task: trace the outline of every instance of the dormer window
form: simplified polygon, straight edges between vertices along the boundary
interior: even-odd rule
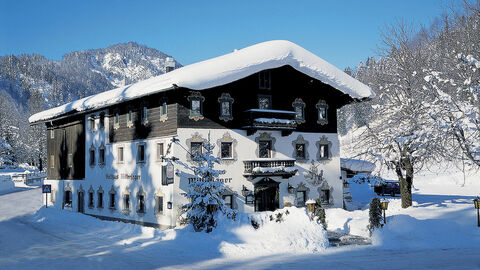
[[[218,100],[218,101],[220,105],[220,115],[219,119],[224,121],[228,121],[233,119],[232,106],[234,100],[231,98],[230,94],[226,93],[223,93],[221,97]]]
[[[267,70],[259,72],[259,89],[271,89],[271,74],[269,70]]]
[[[305,121],[305,104],[302,99],[298,98],[292,103],[295,113],[295,119],[297,122],[298,123],[304,123]]]
[[[316,105],[318,112],[318,116],[317,123],[321,125],[327,124],[328,122],[328,113],[327,115],[328,110],[328,106],[324,100],[320,100]]]
[[[195,121],[196,121],[200,120],[204,118],[203,113],[203,103],[205,99],[199,92],[192,92],[188,99],[190,102],[190,113],[189,118]]]

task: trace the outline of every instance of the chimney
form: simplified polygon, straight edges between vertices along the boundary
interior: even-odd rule
[[[167,57],[165,61],[165,73],[167,73],[175,69],[175,62],[173,58],[169,57]]]

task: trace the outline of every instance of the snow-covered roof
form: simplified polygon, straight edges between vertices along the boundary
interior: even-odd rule
[[[197,90],[202,90],[226,84],[246,77],[262,70],[276,68],[288,65],[305,74],[321,81],[356,99],[373,97],[375,95],[370,88],[319,57],[292,42],[283,40],[275,40],[261,43],[214,58],[182,67],[173,71],[132,84],[94,95],[75,101],[32,115],[29,119],[30,123],[45,121],[56,118],[65,114],[103,108],[117,103],[168,90],[178,87],[182,87]]]
[[[355,159],[340,158],[341,167],[342,169],[346,169],[357,172],[373,172],[376,168],[375,164],[367,161]]]

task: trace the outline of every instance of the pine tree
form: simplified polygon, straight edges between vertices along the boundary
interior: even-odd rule
[[[325,210],[322,206],[321,199],[316,199],[315,204],[314,211],[314,215],[317,219],[317,223],[318,222],[323,225],[323,227],[326,231],[327,227],[326,216]]]
[[[375,228],[379,228],[383,226],[381,222],[382,218],[382,211],[380,205],[380,199],[378,198],[373,198],[370,203],[369,212],[369,224],[368,228],[371,234]]]
[[[228,190],[224,183],[218,181],[219,176],[226,172],[223,170],[218,170],[214,169],[215,164],[221,163],[218,158],[214,157],[213,150],[215,146],[208,141],[203,143],[202,146],[205,151],[193,157],[194,165],[192,166],[178,161],[182,166],[191,171],[197,176],[198,180],[189,184],[189,190],[186,196],[191,202],[184,206],[187,212],[187,217],[188,223],[192,225],[195,231],[199,232],[203,231],[210,232],[216,227],[218,215],[222,214],[229,218],[235,219],[236,211],[229,208],[225,205],[222,194]]]

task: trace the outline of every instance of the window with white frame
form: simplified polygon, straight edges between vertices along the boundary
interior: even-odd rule
[[[117,163],[123,163],[124,161],[124,147],[122,146],[118,146],[117,149]]]
[[[164,208],[164,197],[159,195],[157,196],[156,197],[156,204],[155,213],[158,214],[163,214]]]
[[[329,145],[327,144],[320,144],[319,149],[319,153],[320,159],[329,159]]]
[[[73,155],[72,153],[68,153],[67,158],[67,162],[68,168],[73,168]]]
[[[157,161],[162,161],[162,157],[164,156],[164,143],[159,142],[155,145],[157,145],[156,149],[157,151]]]
[[[205,99],[199,92],[192,92],[188,99],[190,103],[190,113],[189,118],[196,121],[203,119],[203,103]]]
[[[302,99],[298,98],[292,103],[295,113],[295,119],[297,122],[298,123],[304,123],[305,121],[305,104]]]
[[[233,112],[232,110],[233,98],[231,98],[230,94],[224,92],[218,100],[220,107],[220,114],[219,119],[225,121],[229,121],[233,119]]]
[[[51,129],[50,132],[50,139],[54,139],[55,137],[55,133],[54,129]]]
[[[229,159],[233,158],[232,143],[233,142],[221,142],[221,158],[224,159]]]
[[[325,101],[321,100],[316,104],[316,105],[318,112],[317,111],[318,116],[317,123],[323,125],[328,123],[328,113],[327,115],[328,110],[328,106]]]
[[[306,157],[305,147],[305,143],[297,143],[295,146],[295,151],[296,155],[295,157],[299,159],[305,159]]]
[[[259,148],[259,158],[271,158],[272,142],[271,140],[260,140],[258,144]]]
[[[191,142],[191,148],[190,146],[191,152],[190,150],[191,155],[191,159],[193,160],[198,156],[202,154],[202,142]]]

